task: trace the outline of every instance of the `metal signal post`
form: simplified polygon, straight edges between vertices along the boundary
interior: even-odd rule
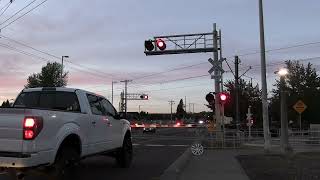
[[[215,119],[217,124],[218,130],[221,130],[221,112],[220,101],[218,96],[222,89],[222,75],[224,71],[222,67],[222,63],[224,59],[222,58],[221,35],[221,31],[217,31],[216,25],[214,22],[213,27],[213,31],[208,33],[188,34],[177,35],[161,36],[156,36],[149,40],[145,40],[145,49],[144,53],[148,56],[157,55],[182,54],[191,53],[202,53],[213,52],[213,59],[210,58],[209,61],[213,66],[209,71],[210,74],[215,73],[210,77],[215,80]],[[219,50],[220,52],[220,59],[219,56]]]

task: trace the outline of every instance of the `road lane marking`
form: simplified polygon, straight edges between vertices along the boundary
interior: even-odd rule
[[[140,144],[133,143],[132,145],[135,146],[139,146]]]

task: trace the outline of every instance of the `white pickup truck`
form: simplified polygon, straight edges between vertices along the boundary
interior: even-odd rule
[[[29,89],[24,89],[18,96],[12,108],[0,108],[0,172],[6,172],[16,179],[23,179],[28,172],[37,169],[46,170],[45,173],[56,179],[69,179],[69,169],[81,159],[94,155],[109,155],[114,156],[121,167],[130,167],[133,152],[132,147],[130,123],[126,120],[122,119],[110,102],[106,98],[84,90],[67,88],[31,88]]]

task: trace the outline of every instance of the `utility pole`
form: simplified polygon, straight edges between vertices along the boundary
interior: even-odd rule
[[[172,108],[173,104],[175,104],[173,100],[170,100],[169,103],[171,107],[171,123],[172,121]]]
[[[128,94],[127,91],[128,82],[132,82],[132,80],[124,80],[119,82],[124,82],[125,84],[124,98],[125,100],[125,117],[127,117],[127,98],[128,100],[127,95]]]
[[[270,151],[271,145],[270,135],[269,128],[268,106],[267,97],[267,90],[266,71],[266,64],[265,47],[264,26],[263,7],[263,1],[261,0],[259,0],[259,15],[260,35],[260,43],[261,67],[261,73],[262,93],[262,101],[263,109],[262,107],[263,116],[263,120],[264,140],[264,147],[265,151]]]
[[[219,132],[221,129],[221,115],[219,95],[221,86],[220,84],[221,82],[221,71],[217,70],[214,71],[215,89],[215,117],[218,130]],[[218,34],[216,26],[216,23],[214,23],[213,26],[213,60],[214,62],[218,62],[219,61],[218,46]],[[218,63],[216,64],[221,64],[219,63]]]
[[[224,61],[223,59],[223,55],[222,51],[223,53],[222,48],[222,34],[221,29],[219,29],[219,33],[218,36],[220,37],[219,40],[219,45],[220,49],[219,54],[220,56],[221,66],[222,68],[222,62]],[[221,92],[225,91],[224,90],[223,85],[223,73],[221,73]]]
[[[235,107],[236,105],[235,109],[236,113],[235,115],[236,125],[237,133],[239,130],[240,117],[239,106],[239,57],[237,56],[235,56],[235,63],[234,61],[235,67]]]
[[[64,62],[64,58],[69,58],[69,56],[62,56],[61,62],[62,60],[61,65],[62,65],[61,70],[61,87],[63,84],[63,76]]]
[[[288,127],[287,108],[287,103],[286,99],[287,95],[285,89],[286,85],[285,84],[285,78],[287,74],[287,70],[285,69],[281,70],[277,73],[280,75],[280,91],[281,109],[280,108],[281,114],[281,137],[280,141],[281,147],[282,152],[285,153],[289,152],[291,149],[289,145],[288,134]]]
[[[116,81],[112,81],[112,103],[113,105],[114,93],[114,84],[118,82]]]
[[[196,103],[189,103],[189,112],[193,114],[194,114],[194,104]],[[192,107],[192,111],[191,109]]]
[[[187,104],[186,97],[185,95],[185,100],[184,105],[186,113],[187,111]]]

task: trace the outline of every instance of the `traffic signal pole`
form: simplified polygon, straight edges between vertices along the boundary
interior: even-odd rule
[[[237,133],[239,130],[240,115],[239,108],[239,57],[237,56],[235,56],[235,63],[234,61],[235,65],[235,90],[234,88],[235,92],[235,117],[236,125]]]
[[[217,131],[221,131],[221,112],[220,99],[219,95],[221,86],[221,71],[217,70],[214,71],[215,89],[215,118],[217,126]],[[216,27],[216,23],[214,23],[213,26],[213,60],[216,62],[220,61],[219,60],[219,55],[217,50],[218,48],[218,33]]]

